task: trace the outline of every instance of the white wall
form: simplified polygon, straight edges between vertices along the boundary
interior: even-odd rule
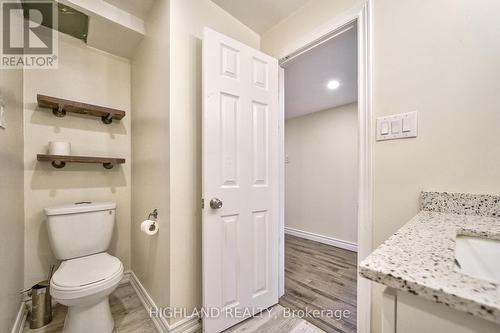
[[[23,287],[24,268],[23,264],[24,242],[24,216],[23,193],[23,115],[22,111],[23,103],[23,83],[22,70],[2,69],[0,73],[0,90],[5,106],[6,129],[0,129],[0,270],[1,274],[0,291],[0,332],[10,332],[19,310],[21,301],[20,292]]]
[[[285,209],[285,227],[306,231],[352,243],[357,244],[357,167],[358,139],[357,102],[346,105],[289,119],[285,123],[285,148],[288,159],[285,171]]]
[[[139,46],[132,62],[132,202],[131,249],[132,269],[158,306],[168,306],[170,294],[170,231],[170,190],[169,173],[170,165],[169,156],[169,36],[169,0],[157,0],[146,19],[146,36]],[[140,224],[155,207],[159,213],[158,221],[160,228],[157,235],[149,237],[140,231]]]
[[[189,308],[201,305],[201,157],[202,81],[201,82],[202,68],[201,58],[202,52],[202,37],[203,27],[207,26],[258,49],[260,41],[259,36],[209,0],[171,0],[170,51],[170,179],[171,234],[170,271],[171,306],[183,306]]]
[[[48,239],[45,223],[44,207],[86,200],[101,201],[113,201],[117,203],[116,223],[110,252],[121,259],[126,269],[130,267],[130,112],[130,65],[129,61],[86,46],[83,42],[59,33],[59,68],[55,70],[26,70],[24,79],[24,152],[25,238],[25,287],[30,287],[35,283],[46,278],[50,265],[55,262]],[[37,93],[121,109],[127,112],[127,116],[122,120],[111,125],[104,125],[99,118],[68,115],[63,118],[55,118],[50,110],[37,108],[36,97]],[[69,164],[63,169],[55,169],[48,163],[36,162],[36,154],[47,152],[47,143],[51,140],[72,142],[72,154],[81,155],[115,156],[126,158],[127,163],[112,170],[106,170],[100,165],[85,165]]]
[[[500,157],[498,150],[500,139],[497,128],[500,121],[500,99],[498,78],[500,74],[500,23],[495,15],[500,9],[500,2],[484,0],[474,1],[458,0],[427,1],[409,0],[403,1],[373,0],[373,111],[376,116],[419,110],[419,138],[413,139],[374,143],[374,245],[378,245],[405,223],[417,212],[419,191],[424,190],[455,191],[500,194]],[[355,5],[363,2],[318,0],[311,2],[300,11],[262,36],[263,50],[279,56],[310,32],[321,27],[324,23],[344,15]],[[381,288],[375,288],[373,303],[373,332],[380,332]]]
[[[349,13],[355,11],[365,0],[311,0],[293,13],[287,18],[270,29],[261,36],[261,50],[269,54],[278,58],[283,57],[304,46],[302,43],[304,38],[310,33],[318,31],[324,31],[324,26],[341,14]]]

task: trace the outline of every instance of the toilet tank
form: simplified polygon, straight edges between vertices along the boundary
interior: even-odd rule
[[[72,204],[45,208],[47,228],[51,247],[57,259],[64,260],[85,256],[106,251],[110,244],[114,226],[115,216],[116,204],[111,202],[80,202]]]

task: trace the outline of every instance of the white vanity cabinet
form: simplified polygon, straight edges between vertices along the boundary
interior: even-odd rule
[[[429,332],[444,333],[500,333],[500,325],[471,315],[464,315],[464,312],[458,311],[450,308],[443,304],[439,304],[411,294],[403,291],[398,291],[391,288],[386,288],[383,297],[383,316],[382,329],[383,333],[425,333]]]

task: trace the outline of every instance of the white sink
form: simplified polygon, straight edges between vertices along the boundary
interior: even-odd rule
[[[458,236],[456,241],[455,258],[455,269],[460,272],[476,278],[491,282],[500,284],[500,241],[476,237],[462,236]]]

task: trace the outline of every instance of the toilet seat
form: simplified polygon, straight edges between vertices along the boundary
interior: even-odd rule
[[[63,261],[58,269],[54,274],[50,282],[51,294],[55,299],[65,300],[75,299],[96,294],[118,284],[122,277],[123,273],[123,265],[119,259],[106,253],[100,253],[92,255]]]

